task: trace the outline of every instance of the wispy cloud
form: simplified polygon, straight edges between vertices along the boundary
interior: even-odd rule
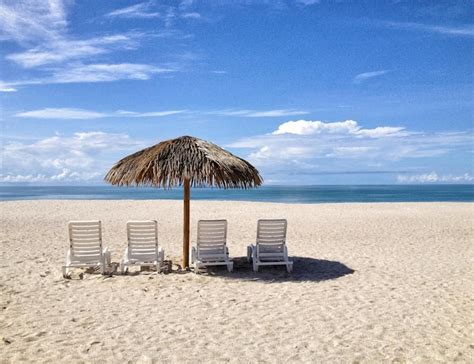
[[[388,73],[389,72],[391,72],[391,70],[381,70],[377,71],[373,71],[361,73],[355,76],[352,83],[359,84],[373,78],[381,76]]]
[[[49,119],[95,119],[100,118],[107,117],[107,114],[86,110],[81,109],[69,108],[44,108],[46,109],[35,110],[17,113],[13,116],[24,118]]]
[[[171,110],[147,112],[140,113],[131,111],[121,110],[109,113],[73,108],[46,108],[43,109],[27,111],[14,114],[15,117],[39,119],[59,119],[68,120],[66,119],[81,120],[94,119],[112,117],[162,117],[184,113],[186,110]]]
[[[9,54],[5,58],[16,63],[25,68],[31,68],[49,64],[55,64],[75,60],[79,60],[102,54],[108,53],[118,49],[135,49],[138,44],[138,40],[142,35],[138,33],[130,33],[128,34],[117,34],[113,35],[80,40],[63,39],[33,48],[24,52]]]
[[[40,39],[50,41],[55,41],[61,37],[61,33],[65,31],[67,24],[66,14],[67,10],[62,0],[35,0],[25,1],[7,0],[0,3],[0,29],[3,39],[11,39],[22,44]]]
[[[300,110],[288,109],[278,109],[258,111],[259,110],[236,109],[228,109],[224,110],[218,110],[206,112],[206,114],[211,115],[225,116],[248,117],[256,118],[265,117],[280,117],[287,116],[302,115],[309,114],[309,112]]]
[[[183,109],[177,110],[169,110],[145,112],[140,112],[124,110],[119,110],[112,112],[107,112],[74,108],[42,108],[44,109],[33,110],[21,112],[14,114],[14,117],[44,119],[92,119],[112,117],[161,117],[179,114],[197,115],[206,116],[225,116],[242,117],[257,118],[278,117],[292,115],[308,114],[308,111],[302,111],[285,109],[265,110],[261,111],[241,109],[234,109],[215,111],[207,111]]]
[[[179,6],[175,6],[163,4],[158,4],[154,1],[148,1],[123,8],[117,9],[106,14],[105,18],[127,18],[132,19],[139,18],[143,19],[150,18],[160,18],[166,27],[170,27],[174,25],[175,21],[178,19],[192,20],[201,18],[201,14],[194,11],[190,11],[192,4],[183,6],[182,4]]]
[[[181,16],[182,18],[187,19],[200,19],[201,17],[202,16],[198,13],[194,12],[190,12],[186,13],[183,13]]]
[[[75,65],[70,68],[63,69],[55,73],[52,80],[56,83],[98,82],[103,82],[114,81],[123,79],[140,80],[146,80],[150,79],[152,75],[174,72],[175,70],[167,68],[153,66],[146,64],[122,63],[120,64],[97,64]]]
[[[386,26],[409,30],[420,31],[432,33],[448,35],[455,36],[470,37],[474,37],[474,26],[470,24],[458,27],[454,27],[438,25],[431,25],[419,23],[409,22],[383,22]]]
[[[173,115],[182,114],[187,112],[187,110],[167,110],[163,111],[141,112],[133,112],[129,111],[119,110],[112,116],[120,116],[141,117],[161,117]]]
[[[105,15],[107,17],[111,17],[134,18],[155,18],[161,16],[159,12],[152,11],[149,9],[153,6],[153,2],[145,2],[126,7],[117,9]]]
[[[0,92],[15,92],[18,90],[14,87],[12,87],[12,86],[0,81]]]
[[[35,78],[17,81],[5,82],[0,82],[0,91],[11,89],[16,92],[16,88],[27,85],[57,84],[76,83],[85,83],[108,82],[123,80],[149,80],[153,75],[162,74],[167,74],[175,72],[177,70],[170,68],[157,67],[152,65],[128,63],[114,64],[88,64],[86,65],[78,63],[79,64],[70,64],[54,71],[52,75],[41,78]]]
[[[136,50],[144,39],[160,38],[176,36],[175,32],[169,31],[153,33],[133,32],[106,35],[79,39],[70,35],[68,31],[67,8],[64,1],[58,0],[30,0],[28,1],[6,1],[0,5],[0,29],[2,33],[0,40],[15,41],[26,50],[5,55],[6,59],[24,68],[36,71],[36,76],[19,80],[0,81],[0,92],[14,92],[19,86],[61,83],[106,82],[122,80],[147,80],[156,75],[169,73],[177,70],[177,63],[171,67],[154,64],[104,62],[103,56],[118,51]],[[148,3],[144,3],[128,8],[128,12],[122,9],[122,14],[143,11]],[[94,62],[95,58],[100,56],[102,63]]]
[[[320,0],[296,0],[296,2],[307,6],[318,4],[322,1]]]

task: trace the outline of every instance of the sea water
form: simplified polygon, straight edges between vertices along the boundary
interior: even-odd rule
[[[474,201],[474,184],[468,185],[337,185],[325,186],[321,185],[313,186],[263,186],[258,188],[245,190],[241,189],[191,188],[191,198],[195,200],[227,200],[295,203],[331,203],[354,202],[419,202],[452,201],[465,202]],[[142,200],[147,199],[182,199],[183,189],[166,189],[134,187],[94,186],[20,186],[0,186],[0,200],[23,200],[66,199],[107,200],[124,199]]]

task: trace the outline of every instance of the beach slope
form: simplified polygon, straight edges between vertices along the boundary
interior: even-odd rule
[[[293,204],[195,201],[191,203],[191,240],[195,239],[197,219],[228,219],[228,241],[231,257],[244,257],[246,246],[255,241],[257,218],[288,218],[288,250],[294,261],[294,273],[288,276],[283,267],[263,269],[255,275],[242,258],[237,259],[235,272],[230,274],[223,268],[200,274],[151,274],[146,272],[105,278],[97,274],[74,275],[70,281],[60,275],[68,244],[66,222],[72,219],[101,219],[104,227],[104,243],[112,252],[112,262],[119,262],[126,244],[125,224],[128,219],[158,219],[159,240],[166,253],[165,259],[180,263],[182,228],[182,201],[35,201],[1,202],[0,295],[1,312],[0,321],[0,356],[4,362],[33,361],[68,362],[88,361],[195,362],[367,362],[473,362],[474,203],[388,203],[366,204]]]

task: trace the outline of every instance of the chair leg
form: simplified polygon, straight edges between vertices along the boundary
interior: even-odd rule
[[[259,268],[257,263],[256,260],[253,260],[253,270],[254,272],[258,272],[258,270]]]
[[[69,266],[71,263],[71,251],[69,248],[67,252],[65,266],[63,266],[63,277],[68,279],[70,270]]]
[[[111,262],[111,255],[110,251],[106,248],[103,253],[103,258],[101,266],[101,274],[104,275],[110,272],[109,271],[109,270]]]
[[[121,274],[126,274],[128,270],[129,263],[128,252],[128,245],[124,252],[123,257],[120,263]]]
[[[128,271],[128,262],[127,262],[124,260],[122,260],[120,264],[121,274],[125,275]]]
[[[233,270],[233,262],[229,263],[227,265],[228,272],[232,272]]]
[[[253,247],[252,245],[252,256],[253,270],[254,272],[258,272],[258,264],[256,254],[256,247]]]
[[[194,247],[192,247],[191,252],[191,263],[194,263],[196,260],[196,248]]]
[[[69,278],[69,274],[70,270],[67,266],[63,266],[62,270],[63,278]]]

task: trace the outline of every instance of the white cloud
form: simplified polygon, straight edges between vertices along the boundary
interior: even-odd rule
[[[159,18],[163,20],[165,27],[169,28],[179,19],[192,20],[201,18],[201,14],[194,11],[189,11],[192,4],[186,5],[182,3],[178,6],[162,4],[157,4],[153,1],[148,1],[123,8],[117,9],[105,15],[108,18],[127,18],[132,19],[139,18],[143,19],[150,18]]]
[[[353,83],[359,84],[372,78],[379,77],[391,71],[389,70],[380,70],[378,71],[373,71],[361,73],[355,76],[353,80]]]
[[[133,18],[156,18],[161,16],[159,12],[149,11],[153,4],[152,2],[144,2],[127,7],[118,9],[110,12],[104,16],[108,17],[112,17]]]
[[[362,129],[355,120],[348,120],[340,122],[331,122],[327,123],[320,121],[298,120],[296,121],[289,121],[279,125],[278,129],[271,134],[275,135],[284,134],[307,135],[311,135],[324,133],[335,134],[349,134],[357,136],[375,138],[393,136],[400,136],[406,134],[403,127],[377,127],[373,129]]]
[[[259,111],[253,111],[247,114],[246,116],[251,117],[280,117],[284,116],[301,115],[309,114],[309,112],[305,111],[294,110],[286,109],[275,109],[277,110]]]
[[[54,84],[109,82],[123,80],[149,80],[153,75],[164,74],[169,74],[175,72],[175,69],[152,66],[153,65],[131,63],[111,64],[78,64],[71,64],[60,68],[54,71],[50,77],[39,78],[35,78],[27,80],[7,82],[0,82],[3,88],[11,88],[16,90],[19,86],[31,85]]]
[[[319,4],[320,2],[320,0],[297,0],[297,3],[300,3],[307,6],[310,5]]]
[[[76,65],[72,67],[60,70],[54,73],[52,80],[56,83],[67,83],[90,82],[106,82],[126,79],[137,80],[149,80],[153,74],[160,74],[173,72],[175,70],[172,69],[157,67],[145,64],[125,63],[120,64],[98,64]]]
[[[370,137],[372,138],[376,138],[392,136],[401,136],[406,135],[406,132],[404,131],[405,127],[377,127],[373,129],[361,129],[357,130],[356,134],[362,136]]]
[[[288,171],[291,171],[292,178],[315,175],[322,171],[326,173],[339,174],[363,170],[365,174],[378,173],[382,171],[400,171],[401,164],[410,165],[410,169],[417,171],[436,161],[453,153],[472,149],[472,136],[470,132],[442,132],[430,133],[407,130],[401,127],[378,126],[371,129],[362,127],[354,120],[331,122],[300,120],[280,124],[276,130],[271,133],[241,139],[227,145],[227,147],[247,149],[245,157],[259,168],[263,174],[275,179],[288,179]]]
[[[344,146],[340,147],[334,147],[330,153],[325,156],[330,157],[335,157],[340,158],[344,157],[353,158],[357,158],[366,154],[371,151],[373,151],[376,149],[374,147],[362,146]]]
[[[201,17],[202,16],[198,13],[194,12],[188,12],[190,13],[185,13],[181,15],[182,18],[189,19],[200,19]]]
[[[248,158],[254,161],[262,161],[267,160],[270,158],[275,158],[281,161],[286,160],[305,159],[310,158],[313,149],[309,147],[295,146],[280,146],[276,147],[273,145],[265,145],[249,155]]]
[[[100,180],[118,157],[111,156],[114,152],[138,149],[143,143],[132,140],[127,134],[114,134],[95,131],[93,132],[78,132],[70,136],[57,135],[30,143],[6,142],[2,149],[2,173],[0,177],[0,182],[65,182],[95,180]]]
[[[223,110],[210,111],[206,113],[209,115],[228,116],[249,117],[255,118],[264,117],[280,117],[285,116],[300,115],[309,114],[309,112],[305,111],[289,109],[261,110],[263,111],[254,110],[242,109],[229,109]]]
[[[152,111],[140,112],[125,110],[119,110],[111,112],[106,112],[72,108],[46,108],[42,109],[25,111],[14,114],[17,117],[48,119],[92,119],[110,117],[161,117],[179,114],[210,115],[224,116],[247,117],[255,118],[264,117],[275,117],[289,115],[307,114],[306,111],[280,109],[261,111],[241,109],[237,109],[214,111],[184,110],[186,109]],[[89,79],[88,82],[93,82],[97,78],[102,81],[106,81],[106,77],[111,77],[114,75],[95,73],[94,79]],[[59,79],[55,82],[74,82],[75,78],[80,77],[72,72],[66,79]],[[133,77],[140,77],[140,75],[136,75]],[[84,75],[83,82],[86,80]]]
[[[91,111],[81,109],[69,108],[44,108],[46,109],[34,110],[30,111],[22,112],[15,114],[16,117],[28,118],[47,119],[93,119],[105,117],[107,116],[107,114]]]
[[[0,92],[16,92],[17,90],[17,89],[6,84],[2,82],[0,82]]]
[[[398,183],[468,183],[474,181],[474,176],[470,175],[469,173],[465,173],[461,175],[454,175],[450,174],[446,175],[440,175],[433,171],[434,172],[424,174],[408,175],[401,175],[397,176]]]
[[[276,135],[281,134],[288,134],[305,135],[318,134],[322,132],[327,132],[331,133],[344,132],[349,133],[358,130],[358,126],[356,122],[352,120],[348,120],[341,122],[325,123],[321,121],[316,121],[298,120],[296,121],[289,121],[284,123],[279,126],[277,130],[272,133]]]
[[[186,110],[168,110],[166,111],[161,111],[147,112],[137,113],[133,113],[129,116],[138,117],[161,117],[179,114],[186,112]]]
[[[122,110],[109,113],[73,108],[44,108],[46,109],[41,109],[22,112],[14,114],[15,117],[42,119],[75,119],[79,120],[94,119],[110,117],[161,117],[179,114],[186,112],[185,110],[170,110],[146,112],[137,112]]]
[[[459,27],[454,27],[434,25],[430,25],[418,23],[408,22],[385,22],[384,24],[388,26],[393,27],[410,30],[421,31],[425,32],[441,34],[453,36],[470,37],[474,37],[474,26],[471,24]]]

